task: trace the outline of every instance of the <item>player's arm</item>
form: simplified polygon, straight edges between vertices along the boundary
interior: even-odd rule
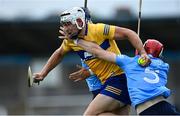
[[[104,60],[115,63],[121,66],[129,64],[130,61],[131,63],[131,58],[129,56],[120,54],[118,55],[115,54],[115,53],[108,51],[105,50],[101,48],[98,44],[91,42],[81,39],[78,39],[76,43],[77,43],[77,45],[81,47],[86,50],[86,51],[91,53],[97,57]]]
[[[61,61],[64,56],[68,51],[63,48],[61,44],[61,47],[56,50],[51,56],[43,68],[39,73],[35,73],[34,76],[34,78],[35,82],[42,81],[48,74],[52,69],[56,67],[59,62],[61,62]]]
[[[139,54],[140,54],[143,59],[147,60],[148,58],[148,57],[143,47],[143,44],[141,40],[137,34],[132,30],[126,28],[115,26],[104,24],[98,24],[96,29],[96,33],[99,33],[97,34],[103,36],[103,39],[108,39],[121,40],[128,39],[132,45],[133,45],[135,49],[137,49]]]
[[[147,54],[143,46],[143,44],[141,40],[137,34],[132,30],[125,28],[121,27],[117,27],[116,25],[115,29],[114,38],[115,40],[119,40],[128,39],[135,48],[136,50],[137,48],[139,55],[140,53],[141,57],[140,59],[144,60],[145,62],[146,63],[142,64],[142,66],[146,66],[149,65],[150,61],[151,63],[150,59]]]
[[[82,39],[78,39],[77,44],[77,45],[81,47],[86,51],[91,53],[97,57],[104,60],[112,62],[115,62],[116,58],[116,54],[112,52],[106,51],[103,49],[98,45],[94,43],[87,41],[86,41]]]
[[[121,40],[128,39],[131,43],[138,51],[140,54],[146,54],[145,50],[144,50],[142,41],[141,40],[137,34],[132,30],[125,28],[121,27],[117,27],[116,25],[115,29],[114,38],[116,40]]]

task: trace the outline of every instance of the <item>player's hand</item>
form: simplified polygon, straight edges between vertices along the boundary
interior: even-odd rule
[[[33,76],[33,82],[36,83],[40,83],[38,82],[43,81],[44,78],[45,77],[40,74],[42,73],[34,73]]]
[[[58,36],[58,38],[63,39],[67,39],[71,36],[66,32],[65,31],[63,27],[60,27],[59,34],[60,32],[60,36]]]
[[[65,31],[63,27],[60,27],[59,34],[60,32],[60,36],[58,36],[58,38],[63,39],[67,39],[68,37],[68,35]]]
[[[146,54],[141,54],[141,56],[140,57],[138,62],[139,64],[144,67],[148,66],[151,62],[151,61],[148,55]],[[143,61],[141,62],[139,62],[139,61]]]
[[[77,67],[79,70],[75,72],[70,74],[69,77],[71,80],[74,80],[74,82],[85,80],[87,78],[91,75],[89,71],[86,69],[78,65],[77,66]]]

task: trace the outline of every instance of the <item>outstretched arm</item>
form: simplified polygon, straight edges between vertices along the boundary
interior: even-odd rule
[[[51,56],[43,68],[39,73],[35,73],[33,74],[34,76],[34,80],[35,82],[42,81],[52,69],[56,67],[58,63],[62,60],[63,57],[66,52],[63,48],[64,47],[61,47],[57,49]]]
[[[78,39],[77,41],[77,45],[81,47],[86,51],[93,54],[94,55],[99,58],[107,61],[114,62],[115,62],[116,58],[116,54],[115,53],[103,50],[100,46],[95,43],[83,40],[84,39]]]

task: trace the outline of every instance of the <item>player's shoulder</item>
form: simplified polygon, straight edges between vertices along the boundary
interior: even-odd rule
[[[150,58],[152,63],[150,64],[156,67],[157,67],[165,69],[169,69],[169,64],[163,61],[162,59],[151,56]]]
[[[88,23],[88,26],[96,28],[101,28],[105,26],[106,25],[108,24],[100,23]]]
[[[102,34],[108,34],[109,31],[112,26],[112,25],[101,23],[97,23],[93,25],[95,31],[98,32],[105,32]]]
[[[100,28],[104,28],[112,26],[111,25],[103,23],[97,23],[96,26]]]
[[[105,25],[106,24],[100,23],[88,23],[88,32],[92,34],[97,35],[97,33],[99,37],[102,33],[104,29]]]

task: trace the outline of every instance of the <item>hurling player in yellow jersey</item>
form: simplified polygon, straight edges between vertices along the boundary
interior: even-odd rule
[[[85,51],[80,47],[75,44],[73,40],[80,38],[89,41],[94,42],[99,45],[104,49],[115,53],[120,55],[120,52],[116,44],[115,40],[119,40],[128,39],[131,43],[138,51],[144,59],[149,59],[143,47],[142,42],[138,36],[135,32],[129,29],[110,25],[100,23],[96,24],[89,23],[85,21],[85,14],[82,8],[78,7],[74,7],[74,8],[64,11],[61,15],[60,21],[63,27],[60,27],[61,39],[64,39],[61,45],[52,55],[49,59],[46,64],[40,72],[34,74],[34,78],[35,82],[42,81],[52,69],[56,67],[56,66],[62,59],[65,54],[71,51],[75,51],[85,62],[96,76],[101,80],[102,86],[101,91],[89,105],[84,114],[85,115],[89,115],[110,114],[117,114],[113,111],[119,110],[119,108],[130,104],[129,93],[128,95],[127,84],[124,72],[117,65],[95,57],[91,54]],[[122,114],[128,114],[128,111],[125,110]]]

